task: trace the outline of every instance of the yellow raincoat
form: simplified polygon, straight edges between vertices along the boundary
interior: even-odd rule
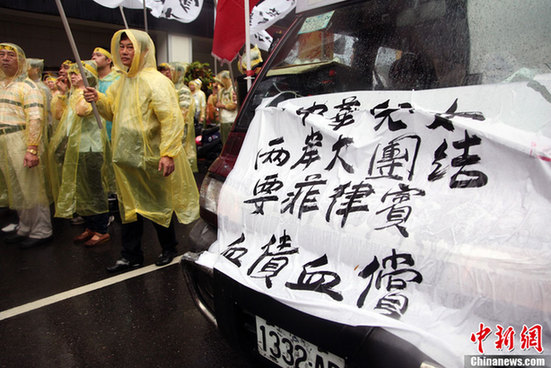
[[[215,79],[220,85],[217,100],[226,106],[220,109],[220,128],[222,144],[225,144],[229,135],[230,131],[237,114],[237,107],[233,97],[234,91],[231,77],[228,70],[226,70],[219,73]]]
[[[50,105],[52,97],[51,91],[41,79],[44,67],[44,60],[35,58],[27,58],[28,72],[29,77],[39,88],[44,96],[45,100],[44,109],[45,119],[43,135],[45,133],[44,140],[47,143],[52,133],[51,128],[52,118],[51,116]]]
[[[102,118],[103,129],[99,129],[91,104],[84,100],[82,89],[74,88],[68,99],[68,104],[50,141],[48,153],[50,172],[52,179],[52,189],[55,200],[55,217],[72,218],[74,213],[84,216],[89,216],[109,212],[107,193],[109,186],[109,180],[112,176],[110,149],[105,126],[105,122]],[[92,65],[93,61],[84,61],[86,76],[90,86],[97,86],[97,73]],[[69,73],[80,73],[76,64],[69,69]]]
[[[0,43],[0,48],[8,49],[16,52],[18,61],[18,69],[15,76],[8,78],[4,73],[0,71],[0,206],[9,207],[16,210],[24,210],[33,208],[37,206],[48,206],[50,202],[44,165],[45,160],[43,140],[44,118],[44,97],[38,87],[27,77],[27,66],[25,54],[19,46],[8,43]],[[27,145],[38,145],[39,165],[30,169],[23,166]]]
[[[99,94],[97,106],[104,118],[113,122],[112,133],[112,143],[113,165],[119,199],[119,205],[122,221],[126,223],[136,221],[138,214],[168,228],[173,212],[181,223],[188,223],[198,218],[199,211],[197,186],[183,150],[182,139],[184,131],[184,123],[183,116],[179,108],[177,95],[171,81],[156,70],[155,50],[153,42],[147,33],[136,30],[120,30],[113,35],[111,46],[114,64],[122,71],[121,78],[114,82],[105,94]],[[135,54],[130,68],[126,68],[121,61],[118,49],[122,32],[125,32],[133,45]],[[163,155],[174,158],[175,171],[166,178],[158,170],[159,161]]]
[[[195,139],[195,128],[194,124],[195,106],[195,101],[191,96],[191,92],[184,79],[187,66],[186,64],[178,62],[172,62],[168,64],[171,69],[172,81],[174,83],[178,96],[180,109],[184,115],[185,126],[184,141],[183,139],[184,149],[190,165],[193,172],[198,172],[197,159],[197,153]]]

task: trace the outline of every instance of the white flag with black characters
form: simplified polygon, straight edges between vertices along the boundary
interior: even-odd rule
[[[273,39],[265,30],[290,13],[296,6],[296,0],[266,0],[253,8],[250,17],[250,23],[251,43],[257,45],[261,50],[268,51],[273,40]]]
[[[145,7],[150,8],[152,16],[159,18],[173,19],[185,23],[189,23],[195,20],[198,16],[202,9],[203,4],[203,0],[145,0]],[[144,0],[93,0],[97,3],[103,6],[111,8],[116,8],[120,6],[133,9],[144,9]]]
[[[201,11],[203,4],[203,0],[148,0],[147,3],[152,15],[158,18],[163,18],[176,20],[185,23],[190,23],[196,19]]]
[[[258,46],[259,49],[266,51],[268,51],[270,47],[273,40],[273,38],[268,32],[264,31],[259,32],[251,35],[251,43]]]
[[[264,30],[276,23],[278,20],[282,19],[296,7],[296,0],[266,0],[253,8],[250,17],[250,28],[251,34],[254,34]]]

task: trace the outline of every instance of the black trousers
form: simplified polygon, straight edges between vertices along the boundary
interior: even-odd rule
[[[87,216],[82,216],[85,221],[85,227],[95,232],[103,234],[107,233],[108,229],[109,213],[103,213],[95,215]]]
[[[122,257],[128,260],[132,263],[143,263],[143,253],[141,245],[143,230],[144,218],[138,214],[136,222],[122,224],[122,231],[121,235],[122,243]],[[157,236],[163,252],[176,252],[177,241],[175,235],[174,220],[172,220],[169,227],[167,228],[152,221],[152,223],[157,233]]]

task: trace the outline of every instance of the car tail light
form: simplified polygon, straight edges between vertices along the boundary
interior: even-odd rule
[[[201,217],[208,223],[214,226],[217,226],[217,211],[218,201],[221,189],[224,181],[220,179],[210,173],[204,177],[201,187],[200,194],[200,203]]]

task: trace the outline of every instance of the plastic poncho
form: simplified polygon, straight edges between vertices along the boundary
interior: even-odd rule
[[[215,79],[220,85],[217,100],[227,106],[229,108],[220,108],[220,126],[221,138],[223,145],[227,140],[228,136],[234,121],[237,115],[237,110],[233,95],[234,91],[230,76],[228,71],[221,71]]]
[[[52,97],[52,93],[46,84],[41,80],[41,76],[43,72],[44,66],[44,60],[35,58],[27,58],[27,61],[29,77],[37,86],[41,91],[45,99],[44,110],[45,122],[44,127],[45,141],[47,142],[52,133],[52,117],[50,109],[50,105]],[[33,78],[30,73],[31,69],[36,69]]]
[[[7,49],[17,52],[18,69],[14,77],[8,78],[4,73],[0,73],[0,206],[9,207],[16,210],[29,209],[39,206],[48,206],[50,202],[44,165],[44,145],[42,141],[44,124],[44,98],[36,84],[27,77],[27,67],[25,54],[19,46],[8,43],[0,43],[0,49]],[[39,164],[31,169],[23,166],[26,150],[29,145],[38,145]]]
[[[168,64],[171,69],[172,80],[175,86],[178,96],[180,108],[184,116],[185,124],[185,129],[183,142],[186,155],[193,172],[198,172],[197,159],[197,153],[195,139],[195,127],[194,123],[195,105],[194,99],[191,98],[191,92],[189,88],[185,83],[184,79],[187,66],[185,63],[173,62]]]
[[[207,101],[206,114],[207,114],[206,118],[207,124],[218,125],[220,124],[219,119],[219,114],[216,105],[218,101],[218,83],[212,83],[212,93],[208,96]]]
[[[201,89],[202,83],[199,78],[189,82],[190,86],[192,83],[195,87],[195,90],[190,93],[195,102],[195,119],[199,124],[202,119],[202,125],[205,126],[206,122],[206,97],[205,93]]]
[[[74,213],[85,216],[109,212],[107,193],[109,186],[109,180],[112,176],[110,150],[104,121],[102,120],[103,130],[99,128],[90,103],[85,101],[83,95],[83,89],[73,88],[66,108],[48,147],[48,152],[52,181],[52,189],[55,200],[55,217],[72,218]],[[97,86],[97,72],[91,66],[94,61],[84,61],[85,72],[90,86]],[[75,72],[80,74],[76,66],[69,68],[70,73]]]
[[[113,37],[111,43],[114,64],[122,71],[121,78],[112,84],[105,95],[101,94],[96,105],[105,119],[113,121],[112,136],[113,163],[122,222],[135,222],[138,214],[164,226],[168,227],[174,212],[181,223],[188,223],[198,218],[199,211],[197,186],[183,150],[182,141],[184,129],[184,120],[179,108],[177,95],[171,81],[156,70],[155,50],[153,42],[146,32],[135,30],[119,30]],[[131,66],[127,68],[122,64],[118,50],[121,35],[124,31],[133,44],[135,53]],[[162,156],[168,156],[174,159],[175,171],[166,178],[158,170],[159,161]]]
[[[56,86],[56,91],[52,93],[52,99],[50,105],[50,109],[52,116],[52,132],[55,132],[60,119],[64,111],[67,106],[68,99],[72,91],[72,87],[70,82],[70,78],[67,77],[67,89],[64,93]],[[73,63],[73,62],[69,60],[65,60],[62,64],[61,68],[65,69],[69,69]],[[56,80],[56,82],[61,78],[61,74]]]

